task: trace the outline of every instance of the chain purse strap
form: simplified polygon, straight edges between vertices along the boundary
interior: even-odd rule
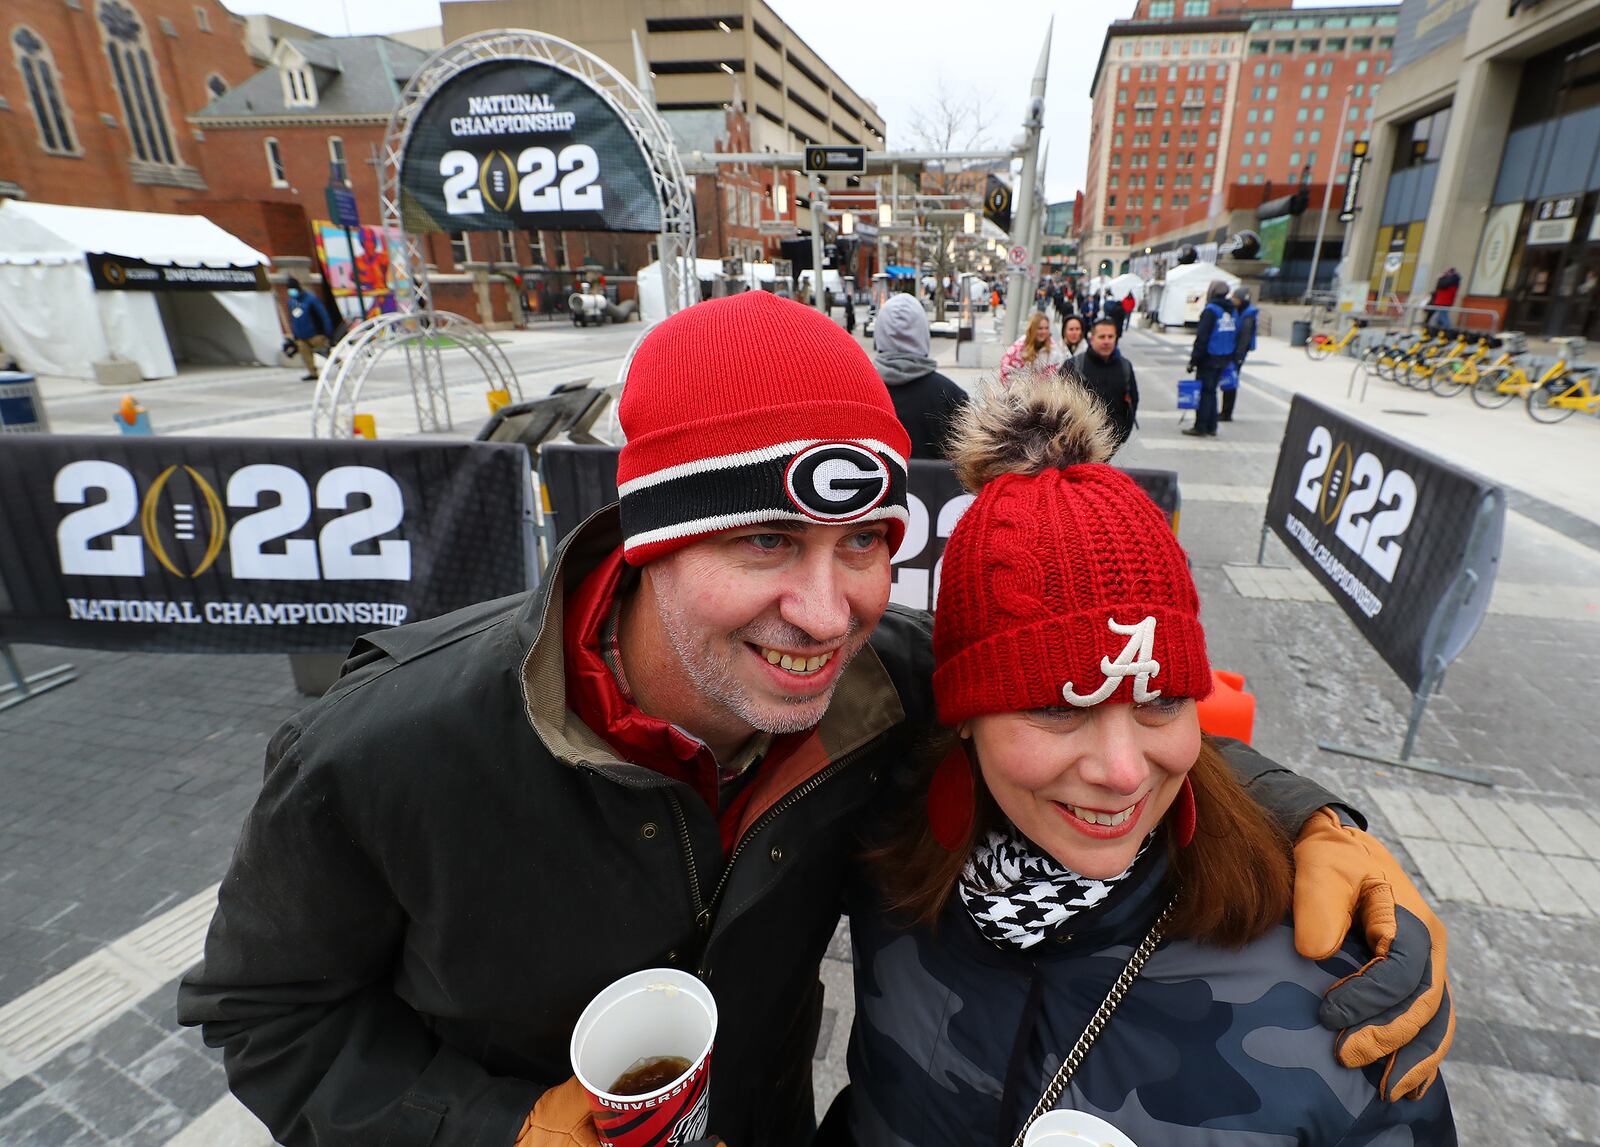
[[[1096,1040],[1161,941],[1166,923],[1174,908],[1175,900],[1169,902],[1133,953],[1050,1083],[1045,1089],[1013,1143],[1013,1147],[1022,1147],[1028,1131],[1035,1121],[1053,1108]]]

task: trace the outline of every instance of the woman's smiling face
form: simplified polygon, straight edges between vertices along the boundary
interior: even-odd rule
[[[1108,702],[1085,708],[1067,707],[982,715],[962,724],[961,735],[973,737],[983,778],[996,803],[1020,832],[1064,866],[1080,875],[1105,879],[1127,870],[1145,837],[1165,816],[1201,749],[1201,733],[1196,704],[1191,700],[1161,698],[1143,703]]]

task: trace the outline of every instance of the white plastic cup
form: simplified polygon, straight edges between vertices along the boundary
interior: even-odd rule
[[[1090,1114],[1073,1110],[1056,1110],[1044,1114],[1031,1125],[1024,1140],[1024,1147],[1138,1147],[1133,1141],[1110,1123]]]
[[[706,1136],[709,1116],[709,1064],[717,1026],[717,1007],[709,989],[698,978],[676,969],[658,967],[622,977],[597,994],[580,1016],[571,1038],[570,1055],[574,1073],[589,1096],[600,1141],[607,1147],[643,1147],[648,1144],[689,1142]],[[617,1095],[607,1090],[641,1058],[675,1056],[689,1060],[691,1067],[676,1079],[654,1091],[636,1095]]]

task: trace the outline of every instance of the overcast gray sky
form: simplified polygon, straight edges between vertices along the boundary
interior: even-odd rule
[[[990,116],[992,142],[1002,146],[1019,132],[1031,75],[1052,16],[1055,20],[1046,103],[1045,137],[1049,150],[1046,193],[1051,201],[1069,199],[1082,187],[1086,164],[1090,105],[1087,93],[1107,25],[1132,13],[1135,0],[870,0],[767,0],[770,5],[856,90],[876,103],[886,121],[890,146],[905,147],[912,111],[944,89],[958,98],[982,97]],[[326,33],[382,33],[440,23],[438,0],[222,0],[235,13],[265,12]]]

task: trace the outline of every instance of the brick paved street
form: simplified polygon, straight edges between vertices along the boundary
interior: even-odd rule
[[[1359,415],[1438,450],[1479,451],[1491,478],[1514,488],[1499,581],[1484,627],[1449,672],[1423,723],[1416,755],[1485,774],[1493,790],[1322,752],[1319,740],[1395,751],[1411,705],[1407,693],[1348,621],[1274,539],[1255,566],[1261,518],[1290,392],[1301,388],[1342,403],[1349,366],[1309,363],[1279,340],[1267,340],[1247,371],[1237,419],[1215,443],[1181,438],[1172,393],[1188,347],[1178,338],[1131,332],[1125,348],[1138,367],[1144,401],[1140,430],[1118,462],[1179,470],[1184,498],[1180,534],[1196,569],[1213,661],[1246,675],[1258,700],[1257,746],[1362,806],[1449,923],[1459,1037],[1446,1071],[1464,1144],[1556,1147],[1600,1144],[1600,708],[1600,512],[1551,491],[1554,484],[1593,491],[1600,427],[1591,418],[1547,428],[1374,382]],[[84,1144],[264,1145],[265,1133],[229,1101],[215,1055],[173,1024],[174,983],[198,944],[211,895],[257,786],[270,732],[299,705],[285,657],[142,655],[20,647],[26,671],[73,661],[78,681],[0,714],[0,1141],[8,1147]],[[261,393],[250,404],[226,379],[187,387],[182,421],[224,412],[254,433],[298,433],[302,417],[270,413],[289,400]],[[852,1009],[847,941],[841,934],[824,969],[830,1004],[819,1054],[819,1104],[840,1085]],[[580,371],[608,380],[628,338],[577,344],[570,332],[550,332],[553,361],[580,366],[525,384],[531,393]],[[103,420],[95,394],[73,392],[56,428],[96,429]]]

